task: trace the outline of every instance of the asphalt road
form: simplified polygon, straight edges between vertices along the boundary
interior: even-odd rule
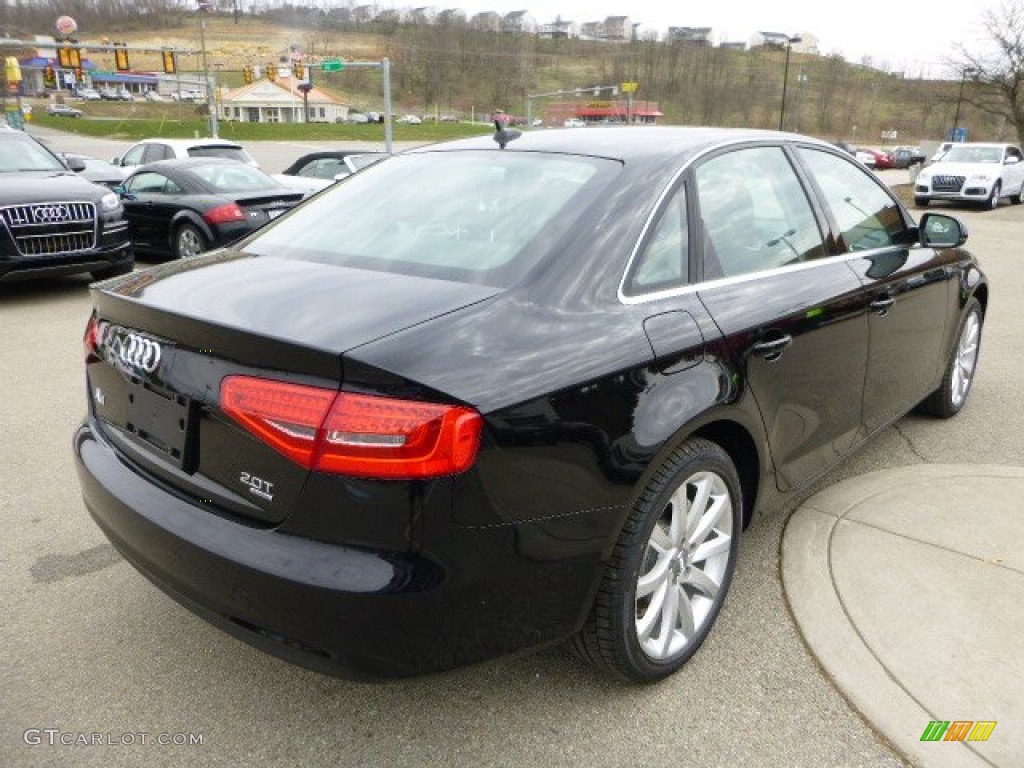
[[[757,520],[742,540],[737,574],[723,612],[704,649],[675,677],[652,687],[629,686],[606,680],[556,647],[438,675],[384,684],[351,683],[310,673],[258,652],[200,621],[150,585],[115,553],[83,508],[73,469],[70,440],[85,407],[80,343],[90,304],[84,278],[0,285],[0,348],[5,396],[0,403],[0,560],[3,664],[0,681],[0,764],[16,766],[238,766],[641,766],[677,764],[712,766],[896,766],[904,764],[834,689],[805,648],[789,614],[779,577],[779,545],[786,514]],[[979,254],[992,282],[992,297],[977,379],[967,409],[948,423],[909,416],[888,429],[818,487],[875,469],[912,464],[972,462],[1024,465],[1024,409],[1020,404],[1023,272],[1020,266],[1024,205],[990,212],[957,211],[971,229],[970,248]],[[276,144],[252,148],[275,171],[304,148]],[[114,155],[121,147],[89,139],[91,154]]]

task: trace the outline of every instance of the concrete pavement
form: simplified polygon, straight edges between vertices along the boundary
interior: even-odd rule
[[[838,483],[809,498],[790,518],[782,540],[781,569],[786,598],[806,643],[839,690],[898,751],[917,765],[954,768],[1017,767],[1024,761],[1024,509],[1024,467],[932,464],[885,469]],[[996,722],[987,740],[970,740],[974,727],[958,723]],[[922,741],[931,721],[950,722],[939,741]]]

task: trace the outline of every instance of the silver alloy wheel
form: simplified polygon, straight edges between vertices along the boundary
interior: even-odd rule
[[[180,258],[186,258],[195,256],[202,252],[204,243],[200,234],[195,228],[189,225],[185,225],[179,232],[177,241],[178,243],[177,253]]]
[[[988,206],[990,209],[994,209],[998,208],[1000,199],[1001,189],[1001,184],[997,181],[992,190],[988,202]]]
[[[644,653],[653,661],[667,660],[679,654],[701,630],[712,614],[712,610],[727,573],[732,551],[733,521],[733,503],[726,481],[715,472],[701,471],[689,477],[675,490],[652,531],[642,562],[635,593],[635,625],[637,638]]]
[[[972,311],[966,319],[959,338],[952,372],[951,393],[952,403],[957,409],[964,403],[971,385],[979,351],[981,322],[977,311]]]

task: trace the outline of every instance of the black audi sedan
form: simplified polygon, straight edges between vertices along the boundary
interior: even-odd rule
[[[252,232],[292,207],[304,197],[302,192],[289,189],[259,169],[234,160],[214,157],[198,157],[163,160],[140,166],[118,187],[136,250],[140,252],[179,258],[194,256],[213,247],[225,245]]]
[[[73,440],[85,503],[96,522],[129,562],[170,595],[221,628],[261,648],[313,668],[344,675],[386,677],[430,672],[561,640],[602,669],[627,680],[652,681],[674,672],[699,648],[717,618],[735,569],[740,535],[755,515],[775,509],[911,408],[948,418],[964,407],[974,376],[989,288],[956,218],[930,212],[917,222],[877,178],[833,145],[794,134],[703,128],[610,127],[481,137],[411,150],[340,182],[234,246],[140,272],[93,289],[94,309],[84,334],[88,416]]]

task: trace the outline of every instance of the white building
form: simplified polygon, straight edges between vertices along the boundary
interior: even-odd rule
[[[327,92],[315,87],[310,90],[305,100],[298,86],[302,82],[289,77],[279,77],[276,82],[264,79],[223,94],[219,101],[220,119],[231,121],[267,123],[291,123],[314,122],[326,123],[345,122],[350,108]],[[304,105],[309,111],[303,120]]]

